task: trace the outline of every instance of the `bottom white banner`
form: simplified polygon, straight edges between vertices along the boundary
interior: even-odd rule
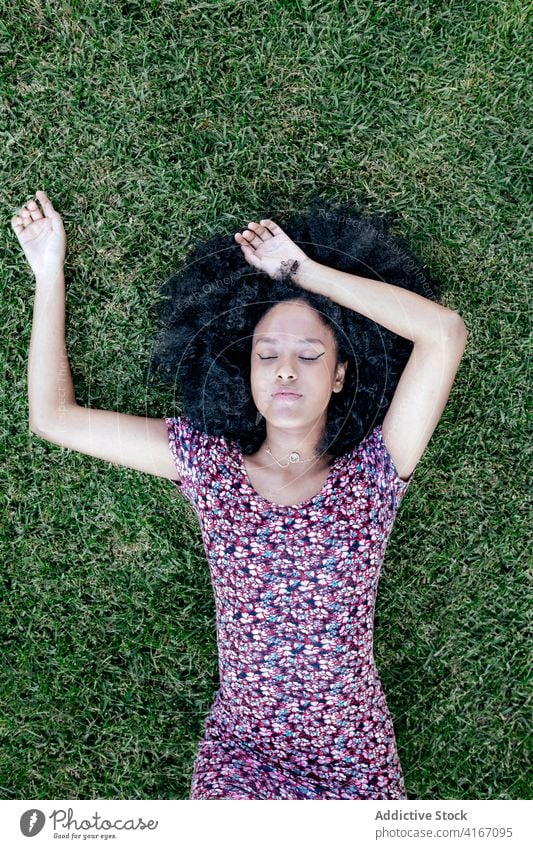
[[[518,800],[380,801],[309,801],[304,806],[297,801],[269,801],[265,807],[259,799],[236,810],[234,800],[97,800],[0,800],[1,845],[9,848],[21,846],[43,847],[74,844],[83,845],[112,846],[121,849],[132,847],[204,847],[208,840],[213,849],[293,849],[322,849],[326,846],[359,849],[374,846],[384,849],[405,847],[423,849],[427,847],[524,847],[529,845],[527,823],[531,821],[531,802]],[[210,806],[207,801],[225,801],[224,805]]]

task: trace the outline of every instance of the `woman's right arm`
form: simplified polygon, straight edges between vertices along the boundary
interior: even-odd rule
[[[66,242],[61,218],[44,193],[38,193],[44,212],[44,216],[33,200],[11,222],[35,276],[36,284],[28,369],[29,430],[47,441],[120,465],[172,480],[179,480],[179,475],[170,450],[166,423],[164,419],[142,417],[83,407],[77,404],[65,343],[65,283],[63,267]]]
[[[142,472],[174,480],[179,480],[179,475],[170,452],[167,427],[164,419],[141,417],[97,409],[85,408],[79,405],[69,405],[55,419],[51,417],[48,423],[42,427],[29,424],[32,432],[48,441],[101,459],[115,464],[132,468]]]
[[[174,480],[178,479],[178,473],[170,452],[167,427],[164,419],[141,417],[116,412],[82,407],[76,403],[73,384],[65,342],[65,286],[63,271],[47,278],[36,278],[36,286],[28,374],[30,431],[48,441],[120,465],[130,467],[140,471]]]
[[[82,407],[76,403],[73,384],[65,342],[65,284],[63,270],[52,277],[36,278],[34,313],[30,349],[28,375],[30,430],[43,439],[103,460],[176,481],[179,476],[169,448],[167,427],[164,419],[141,417],[116,412]]]

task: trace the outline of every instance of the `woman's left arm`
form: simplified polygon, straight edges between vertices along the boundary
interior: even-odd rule
[[[306,258],[291,276],[292,280],[303,288],[322,295],[367,317],[395,333],[412,341],[414,345],[383,421],[382,432],[384,441],[400,477],[406,479],[414,469],[421,457],[443,412],[465,349],[468,332],[461,316],[456,312],[401,287],[339,271]]]
[[[282,270],[289,272],[292,280],[301,287],[324,296],[363,315],[397,334],[413,341],[414,345],[383,421],[382,432],[384,442],[393,460],[400,477],[406,479],[415,468],[426,447],[446,405],[466,344],[467,332],[464,322],[458,313],[408,290],[389,284],[342,272],[316,262],[307,256],[273,220],[264,219],[259,222],[250,222],[247,229],[234,235],[248,263],[276,279]]]

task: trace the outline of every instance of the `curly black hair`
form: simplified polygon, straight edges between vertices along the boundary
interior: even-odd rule
[[[254,328],[265,313],[278,302],[299,299],[317,310],[323,323],[331,328],[337,345],[337,363],[348,361],[343,389],[331,395],[325,430],[319,450],[336,458],[357,445],[371,429],[382,422],[414,344],[364,316],[294,283],[288,270],[277,281],[249,266],[232,233],[219,233],[194,247],[188,254],[184,267],[163,283],[155,312],[161,328],[153,347],[150,369],[166,383],[178,384],[182,394],[181,412],[206,434],[236,441],[244,454],[256,453],[266,438],[265,418],[256,424],[257,411],[251,393],[251,347]],[[273,214],[271,209],[256,218],[273,218],[312,260],[339,270],[402,287],[440,303],[440,289],[403,238],[389,233],[396,213],[367,213],[363,199],[355,206],[314,195],[304,213]]]

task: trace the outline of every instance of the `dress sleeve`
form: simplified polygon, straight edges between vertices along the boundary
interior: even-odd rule
[[[202,432],[195,428],[189,419],[183,416],[173,418],[169,417],[165,418],[168,434],[169,447],[177,472],[176,478],[173,482],[190,502],[195,502],[198,488],[198,451],[202,438]]]
[[[400,477],[392,458],[383,439],[382,424],[378,424],[361,444],[361,450],[363,463],[381,499],[395,512],[411,482],[416,471],[416,467],[406,480]]]

